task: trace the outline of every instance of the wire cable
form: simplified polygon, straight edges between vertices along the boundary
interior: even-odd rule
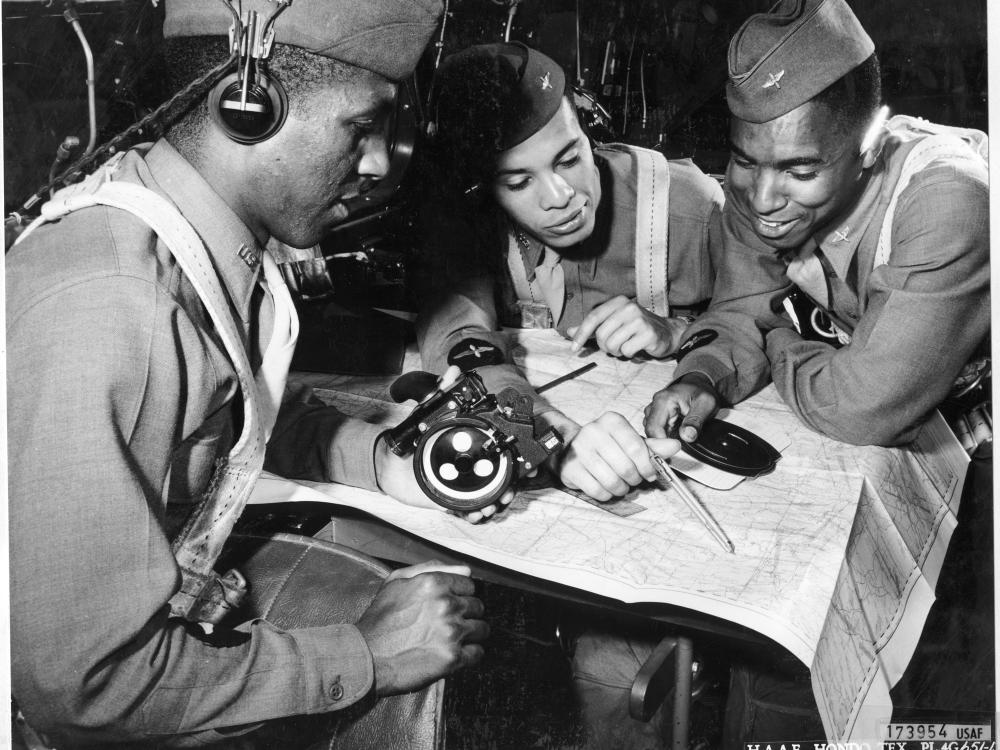
[[[229,58],[187,85],[150,113],[96,149],[84,155],[64,171],[34,193],[22,206],[19,212],[14,212],[7,217],[4,224],[8,226],[13,217],[20,224],[27,218],[21,215],[26,214],[53,189],[60,183],[68,183],[79,177],[102,159],[114,154],[120,145],[148,125],[158,120],[173,109],[179,101],[200,95],[213,85],[239,60],[238,49],[231,52]],[[226,0],[221,0],[233,14],[237,22],[236,29],[242,28],[238,14]]]

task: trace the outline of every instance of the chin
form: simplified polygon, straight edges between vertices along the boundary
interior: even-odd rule
[[[551,236],[543,243],[554,249],[563,249],[572,247],[581,243],[590,237],[594,229],[594,224],[589,224],[579,229],[571,234],[558,236]]]
[[[324,234],[316,232],[288,232],[281,235],[276,234],[272,234],[273,239],[289,248],[296,249],[308,249],[318,244],[321,240]]]

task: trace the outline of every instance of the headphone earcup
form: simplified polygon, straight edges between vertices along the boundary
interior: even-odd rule
[[[208,101],[210,115],[230,139],[243,144],[254,144],[264,141],[279,130],[287,115],[287,96],[280,82],[261,73],[247,83],[245,103],[243,95],[243,87],[238,74],[234,72],[221,79],[211,90]]]

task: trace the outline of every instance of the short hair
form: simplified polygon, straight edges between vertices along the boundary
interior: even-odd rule
[[[873,115],[882,102],[880,66],[877,55],[874,53],[863,62],[814,97],[812,101],[824,105],[833,113],[836,126],[844,132],[852,132],[864,129],[870,122]]]
[[[290,108],[296,106],[295,102],[319,88],[332,82],[346,83],[358,78],[363,72],[360,68],[289,45],[275,44],[267,64],[268,74],[281,83],[287,94]],[[165,40],[165,63],[171,91],[179,91],[191,84],[225,61],[230,56],[228,39],[217,36],[174,37]],[[210,84],[193,88],[189,95],[179,101],[172,120],[165,128],[165,136],[175,146],[195,146],[204,134],[209,117],[206,94]]]

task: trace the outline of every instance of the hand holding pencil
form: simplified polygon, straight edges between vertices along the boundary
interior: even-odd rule
[[[649,455],[657,470],[659,487],[665,490],[673,488],[693,513],[722,547],[730,553],[735,553],[735,547],[724,530],[708,509],[691,492],[681,480],[666,460],[650,448]]]

